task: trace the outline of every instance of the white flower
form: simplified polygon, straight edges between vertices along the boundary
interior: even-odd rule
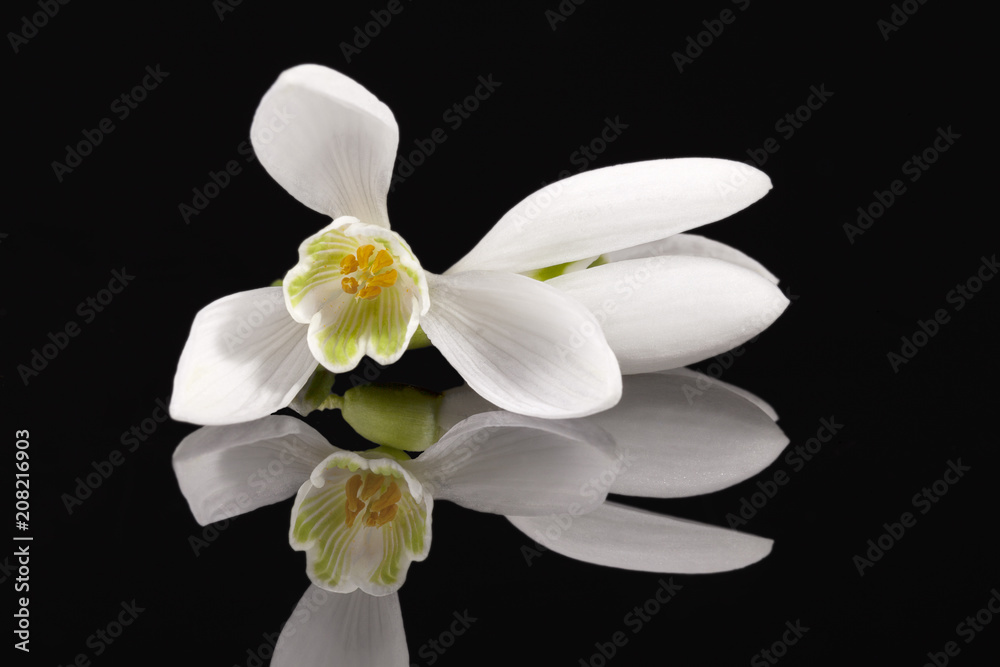
[[[299,247],[299,262],[286,276],[283,286],[253,290],[219,299],[197,314],[175,378],[170,412],[175,419],[204,424],[233,423],[257,418],[289,405],[319,364],[334,373],[351,369],[365,353],[383,365],[397,360],[419,327],[470,386],[493,403],[524,415],[565,418],[592,414],[613,405],[621,393],[619,372],[636,373],[679,367],[709,357],[751,339],[775,320],[788,303],[768,271],[738,250],[684,231],[727,217],[760,199],[772,187],[767,175],[745,164],[710,158],[657,160],[597,169],[548,185],[510,209],[474,249],[441,276],[424,271],[408,246],[389,226],[385,203],[399,136],[391,111],[358,83],[327,68],[306,64],[284,72],[264,97],[255,115],[251,138],[263,166],[296,199],[333,219]]]
[[[283,286],[247,291],[217,300],[198,313],[179,363],[170,407],[173,418],[203,424],[233,423],[258,418],[288,405],[319,364],[334,374],[351,370],[365,354],[382,364],[394,363],[404,353],[418,326],[474,389],[507,410],[540,417],[576,417],[611,407],[620,397],[622,375],[592,312],[557,289],[514,272],[479,271],[476,265],[443,277],[426,272],[403,239],[390,229],[385,204],[398,141],[398,128],[389,109],[355,81],[326,68],[307,64],[284,72],[261,100],[250,135],[261,164],[286,190],[304,204],[333,218],[330,223],[299,246],[299,262],[285,275]],[[592,332],[584,338],[573,339],[580,330]]]

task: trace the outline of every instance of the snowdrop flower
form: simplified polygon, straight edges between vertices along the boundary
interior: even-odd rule
[[[614,406],[621,394],[621,376],[617,362],[590,310],[554,287],[513,272],[483,270],[473,262],[443,277],[424,270],[406,242],[390,228],[385,204],[398,142],[398,128],[390,110],[362,86],[340,73],[315,65],[303,65],[284,72],[262,99],[250,135],[257,157],[275,180],[304,205],[330,216],[331,222],[300,244],[298,262],[284,277],[283,286],[247,291],[216,300],[197,314],[178,366],[170,408],[174,419],[203,424],[221,424],[252,420],[286,406],[307,382],[318,364],[334,374],[351,370],[365,354],[383,365],[399,360],[419,327],[472,388],[494,403],[514,412],[541,417],[576,417]],[[570,338],[581,329],[594,333],[570,345]],[[515,245],[531,246],[527,236]]]

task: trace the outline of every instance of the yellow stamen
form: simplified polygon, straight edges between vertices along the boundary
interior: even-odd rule
[[[365,481],[364,487],[361,491],[360,496],[361,500],[366,501],[370,499],[381,487],[384,478],[380,475],[374,474],[369,474]]]
[[[393,264],[393,259],[390,253],[383,249],[377,254],[371,268],[372,274],[377,273],[383,269]]]
[[[384,273],[373,277],[367,281],[367,285],[373,287],[390,287],[394,285],[398,277],[398,272],[394,269]]]
[[[368,267],[370,258],[375,249],[374,246],[369,244],[369,245],[360,246],[357,250],[357,257],[358,265],[363,269]]]
[[[344,292],[352,295],[357,293],[358,289],[358,282],[355,278],[351,277],[346,277],[342,279],[342,288]]]
[[[377,297],[381,292],[381,288],[377,286],[366,286],[360,290],[358,294],[358,298],[369,299],[373,299]]]
[[[340,261],[341,273],[344,275],[354,273],[358,268],[358,261],[354,255],[347,255]]]
[[[398,486],[394,480],[384,494],[369,506],[370,511],[377,513],[394,505],[401,499],[402,495]]]

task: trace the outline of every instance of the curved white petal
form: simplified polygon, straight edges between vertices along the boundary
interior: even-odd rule
[[[556,552],[572,558],[596,564],[632,570],[691,574],[719,572],[742,568],[760,560],[770,553],[774,541],[744,533],[666,516],[605,501],[600,508],[582,516],[544,517],[507,517],[515,526],[540,544]]]
[[[745,389],[694,370],[683,367],[660,372],[666,374],[684,376],[692,379],[687,385],[694,390],[702,390],[713,385],[717,385],[734,393],[749,401],[758,407],[774,421],[778,421],[779,417],[775,409],[765,400]]]
[[[780,280],[753,258],[728,245],[695,234],[676,234],[669,237],[644,244],[604,254],[599,259],[600,263],[610,263],[624,260],[667,255],[682,255],[715,258],[752,270],[776,285]]]
[[[347,594],[333,593],[311,585],[301,599],[280,633],[270,667],[409,667],[409,658],[398,594],[375,597],[359,591]]]
[[[614,463],[615,444],[605,432],[584,420],[567,421],[538,419],[501,411],[478,414],[458,424],[409,465],[412,472],[432,487],[434,498],[449,500],[473,510],[501,514],[532,515],[589,511],[605,499],[613,477],[606,474]]]
[[[558,288],[589,308],[600,322],[608,342],[616,354],[623,373],[642,373],[679,367],[713,356],[749,340],[768,327],[788,305],[788,300],[774,284],[752,271],[717,259],[683,256],[664,256],[651,258],[626,260],[554,278],[546,283]]]
[[[534,270],[618,250],[661,239],[732,215],[763,197],[771,188],[770,180],[765,174],[743,163],[711,158],[684,158],[628,163],[581,173],[551,184],[526,198],[502,217],[480,242],[446,273],[480,269],[519,272]]]
[[[309,348],[306,335],[308,326],[295,322],[287,313],[281,287],[267,287],[229,295],[209,304],[196,315],[177,368],[170,405],[172,419],[199,424],[228,424],[257,419],[287,406],[310,377],[317,364]]]
[[[610,489],[612,493],[663,498],[688,496],[709,493],[731,486],[756,474],[771,464],[790,441],[768,415],[752,403],[718,384],[700,388],[686,376],[654,373],[624,377],[623,395],[619,405],[587,419],[608,432],[618,445],[623,464]]]
[[[294,496],[318,464],[335,450],[322,435],[300,420],[284,416],[270,416],[256,421],[233,425],[202,427],[186,437],[175,450],[172,461],[179,485],[197,521],[203,525],[244,513]]]
[[[525,415],[547,418],[563,418],[584,416],[610,407],[620,399],[621,379],[617,361],[594,317],[583,307],[549,285],[519,275],[476,271],[449,276],[427,276],[430,287],[431,307],[421,320],[421,326],[433,344],[474,390],[499,407]]]
[[[350,214],[369,224],[389,227],[386,200],[398,143],[398,128],[390,109],[362,86],[343,74],[319,65],[301,65],[285,71],[263,97],[253,119],[251,140],[256,153],[267,172],[294,197],[307,206],[332,218]]]

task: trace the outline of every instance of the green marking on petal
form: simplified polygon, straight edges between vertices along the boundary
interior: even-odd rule
[[[582,270],[591,266],[595,258],[591,257],[580,260],[576,260],[534,270],[522,273],[531,278],[541,281],[546,281],[565,274]]]
[[[338,592],[348,592],[359,587],[372,594],[386,594],[401,585],[410,562],[425,558],[429,545],[431,500],[427,496],[424,502],[416,502],[397,464],[385,458],[372,460],[368,470],[362,469],[357,456],[361,454],[375,455],[375,450],[329,457],[320,487],[310,483],[300,491],[293,513],[293,524],[290,534],[293,548],[307,551],[307,567],[312,581],[326,588]]]

